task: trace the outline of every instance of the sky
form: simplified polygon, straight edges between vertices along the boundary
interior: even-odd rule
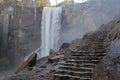
[[[50,0],[51,4],[52,5],[56,5],[56,2],[57,1],[57,3],[62,3],[60,2],[65,1],[63,0]],[[77,3],[87,2],[86,1],[88,0],[73,0]]]

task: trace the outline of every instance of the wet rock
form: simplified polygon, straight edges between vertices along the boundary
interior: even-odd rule
[[[61,47],[60,48],[60,49],[64,49],[69,47],[70,45],[70,43],[63,43]]]
[[[54,63],[56,63],[60,61],[60,59],[64,58],[64,55],[57,55],[59,56],[55,56],[49,59],[49,62]]]
[[[110,71],[111,75],[113,75],[113,76],[115,80],[119,80],[120,78],[120,74],[119,76],[120,72],[120,62],[119,64],[120,60],[120,49],[119,51],[120,45],[120,40],[115,40],[115,42],[114,40],[110,46],[110,50],[109,54],[105,57],[104,62],[106,69],[106,71],[107,69],[109,73]]]
[[[50,49],[50,54],[54,54],[56,52],[52,49]]]
[[[109,32],[108,37],[111,41],[114,41],[116,39],[120,39],[120,23],[117,23],[111,31]]]
[[[46,68],[47,66],[46,65],[42,65],[42,66],[39,67],[41,68]]]
[[[119,80],[120,78],[120,74],[119,76],[120,72],[120,48],[119,50],[120,46],[120,40],[116,40],[112,42],[110,46],[109,52],[108,53],[101,62],[96,69],[94,73],[94,80]]]
[[[36,64],[37,54],[35,53],[31,55],[30,55],[26,61],[25,61],[19,66],[15,72],[15,74],[17,74],[21,72],[26,68],[29,68],[30,71],[35,64]]]
[[[30,72],[30,76],[32,76],[39,72],[40,70],[41,72],[41,69],[37,67],[33,67],[31,71]]]

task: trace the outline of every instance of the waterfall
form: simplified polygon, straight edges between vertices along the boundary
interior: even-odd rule
[[[62,8],[60,7],[52,7],[54,8],[48,7],[44,7],[46,8],[43,8],[42,16],[41,29],[41,51],[39,55],[39,57],[43,57],[48,56],[51,49],[55,51],[59,49],[58,43],[59,41],[60,36],[59,32],[60,34],[61,24],[61,18]]]
[[[7,46],[8,42],[7,44],[8,40],[7,42],[8,38],[8,32],[9,20],[9,15],[8,14],[4,14],[3,17],[3,40],[4,48],[6,51]]]
[[[8,43],[9,38],[10,40],[10,36],[9,32],[10,30],[9,31],[10,27],[12,27],[11,23],[12,25],[13,15],[13,8],[11,7],[7,7],[9,8],[5,8],[2,12],[2,14],[1,14],[3,18],[2,21],[3,23],[2,24],[3,28],[2,29],[3,43],[3,48],[5,53],[7,53]]]
[[[59,45],[60,36],[61,24],[61,18],[62,8],[60,7],[44,7],[43,10],[42,14],[41,29],[41,47],[36,49],[28,55],[25,59],[25,61],[27,60],[29,56],[35,53],[37,53],[37,60],[41,58],[49,55],[51,49],[55,51],[56,51],[58,50],[60,46]]]

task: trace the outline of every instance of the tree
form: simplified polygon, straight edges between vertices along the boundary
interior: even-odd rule
[[[4,5],[7,6],[12,6],[16,5],[17,1],[18,0],[4,0]]]
[[[4,2],[4,0],[0,0],[0,4],[3,4]]]
[[[50,6],[50,1],[48,0],[36,0],[36,5],[39,6]]]
[[[65,0],[65,4],[68,5],[73,5],[74,4],[74,0]]]

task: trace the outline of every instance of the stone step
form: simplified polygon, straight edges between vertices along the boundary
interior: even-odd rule
[[[96,64],[100,61],[98,60],[78,60],[68,59],[67,58],[66,63],[75,63],[79,64],[84,63],[92,63]]]
[[[54,76],[55,78],[58,77],[59,79],[54,79],[57,80],[91,80],[91,78],[88,78],[76,76],[65,74],[67,75],[61,74],[55,74]]]
[[[68,70],[60,69],[55,72],[58,74],[62,74],[67,75],[65,74],[76,76],[82,77],[91,78],[93,74],[92,72],[86,71],[87,72],[81,71],[76,71]]]
[[[97,56],[95,57],[101,56],[105,56],[107,54],[105,53],[100,53],[96,54],[95,53],[93,54],[94,53],[90,54],[83,53],[85,54],[78,53],[74,53],[70,55],[73,56],[95,56],[93,57]]]
[[[96,57],[92,56],[86,57],[87,56],[83,57],[75,56],[70,56],[68,59],[81,60],[100,60],[102,58],[100,57]]]
[[[92,72],[93,68],[87,67],[80,67],[68,66],[61,65],[59,68],[60,69],[70,70],[77,71],[82,71],[87,72],[85,71],[89,72],[87,71]]]
[[[99,49],[95,51],[91,50],[92,51],[70,51],[73,53],[106,53],[106,49],[97,48]]]
[[[81,56],[77,55],[79,56],[75,55],[71,55],[71,56],[68,57],[71,58],[78,58],[82,59],[89,58],[95,58],[93,59],[97,58],[95,59],[100,59],[104,57],[105,56],[97,56],[95,55],[91,56],[93,55]]]
[[[63,74],[65,72],[66,72],[69,73],[67,72],[72,73],[80,74],[87,73],[93,73],[90,71],[78,71],[70,70],[62,69],[58,69],[57,68],[56,73],[60,73],[59,72]]]
[[[91,68],[96,66],[96,64],[91,63],[87,63],[79,64],[71,63],[59,62],[60,65],[69,66],[70,66],[74,67],[72,66],[77,67],[91,67]]]

